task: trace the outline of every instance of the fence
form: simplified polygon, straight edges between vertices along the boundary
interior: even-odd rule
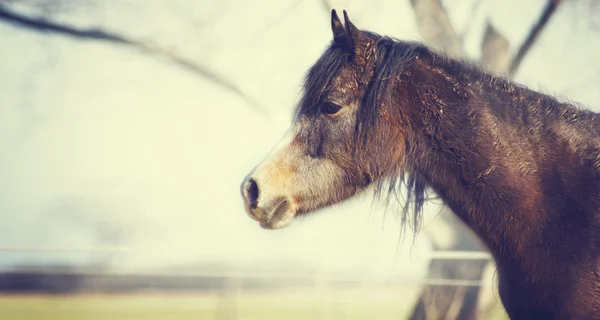
[[[108,254],[112,253],[131,254],[141,251],[123,247],[84,247],[60,248],[38,247],[28,247],[0,246],[0,254],[5,253],[59,254],[88,254],[101,253]],[[134,274],[144,276],[190,276],[205,277],[209,278],[214,277],[228,277],[232,278],[245,276],[244,271],[230,272],[225,273],[218,271],[199,270],[191,272],[180,272],[174,273],[169,271],[137,272],[128,272],[110,271],[111,274],[120,275],[130,275]],[[471,251],[434,251],[428,254],[430,260],[488,260],[492,258],[488,252]],[[402,279],[391,279],[391,282],[399,284],[404,283],[408,284],[423,285],[464,286],[480,286],[480,281],[475,281],[455,279],[412,279],[404,278]],[[274,271],[269,271],[265,272],[252,272],[252,278],[271,278],[275,277],[294,278],[306,278],[306,275],[299,275],[292,273],[285,273]],[[104,273],[104,271],[93,271],[82,269],[68,271],[68,272],[82,275]],[[349,280],[340,275],[325,275],[321,274],[318,276],[334,280]],[[0,272],[7,271],[14,271],[14,269],[4,269],[0,268]],[[41,268],[39,272],[51,273],[53,270],[45,271]]]
[[[335,289],[331,283],[356,281],[356,277],[352,275],[327,272],[321,269],[317,269],[312,274],[288,272],[277,270],[252,271],[251,273],[244,269],[216,270],[166,271],[137,272],[113,270],[100,270],[79,268],[56,271],[57,270],[40,268],[35,270],[36,273],[52,276],[58,274],[62,275],[62,280],[66,276],[94,278],[99,277],[94,281],[105,281],[111,277],[129,278],[133,277],[149,279],[182,278],[184,283],[190,284],[195,279],[218,279],[222,280],[219,291],[217,319],[238,319],[240,301],[245,293],[244,288],[244,279],[251,278],[268,282],[272,279],[282,279],[299,281],[305,283],[312,283],[311,294],[316,304],[316,318],[323,319],[330,319],[332,302],[331,297]],[[134,254],[140,251],[124,247],[87,247],[59,248],[37,247],[14,247],[0,246],[0,256],[4,253],[22,253],[52,255],[57,254]],[[412,286],[416,287],[424,285],[435,286],[449,286],[470,287],[482,285],[482,280],[443,279],[425,279],[401,277],[388,279],[387,285],[396,286]],[[449,251],[434,251],[429,254],[430,260],[490,260],[490,254],[483,252]],[[0,274],[19,272],[19,269],[0,269]]]
[[[42,247],[22,246],[18,247],[14,246],[0,246],[0,254],[5,253],[21,253],[44,254],[90,254],[101,253],[108,254],[112,253],[131,254],[144,251],[125,247],[84,247],[60,248]],[[428,254],[429,260],[488,260],[492,258],[488,252],[473,251],[433,251]],[[423,279],[415,281],[415,279],[395,279],[395,282],[428,285],[469,286],[478,285],[477,283],[467,282],[460,282],[463,280],[451,279]],[[231,276],[235,275],[211,271],[201,271],[197,272],[186,272],[185,275],[194,276],[216,277]],[[275,276],[283,276],[285,275],[272,272],[266,273],[255,273],[252,277],[269,278]],[[181,273],[173,274],[166,272],[153,272],[147,275],[176,276],[181,276]],[[294,277],[294,274],[286,274],[285,277]],[[0,268],[0,272],[8,270]],[[85,271],[77,271],[77,272],[85,274]],[[120,274],[117,270],[114,274]],[[345,279],[335,279],[339,281]]]

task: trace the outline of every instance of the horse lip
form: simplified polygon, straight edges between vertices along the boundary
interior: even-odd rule
[[[261,222],[263,219],[260,218],[264,216],[264,212],[262,209],[258,208],[252,208],[250,207],[246,209],[246,211],[249,217],[258,222]]]
[[[260,222],[260,226],[265,229],[277,229],[282,228],[290,224],[295,214],[291,212],[291,207],[290,203],[287,199],[283,198],[267,216],[263,219],[256,221]]]
[[[288,210],[290,206],[288,200],[284,199],[276,206],[276,207],[268,216],[266,220],[268,221],[269,220],[273,217],[276,216],[276,213],[282,213],[285,211],[283,210]]]

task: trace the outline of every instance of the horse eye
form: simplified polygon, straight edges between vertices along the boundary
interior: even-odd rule
[[[321,113],[326,114],[334,114],[338,112],[342,107],[341,106],[334,103],[328,102],[326,102],[320,105],[320,109]]]

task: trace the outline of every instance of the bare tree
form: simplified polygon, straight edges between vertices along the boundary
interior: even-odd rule
[[[241,98],[251,107],[263,115],[268,113],[263,107],[248,95],[232,81],[215,73],[202,63],[180,55],[174,51],[154,43],[134,39],[122,34],[97,28],[81,28],[51,20],[47,15],[68,5],[69,1],[56,0],[52,1],[42,1],[30,0],[25,3],[37,8],[46,15],[30,16],[11,9],[12,5],[24,3],[11,0],[0,0],[0,22],[34,32],[58,35],[84,41],[94,41],[137,50],[146,55],[166,60],[174,65],[199,77],[206,79]]]

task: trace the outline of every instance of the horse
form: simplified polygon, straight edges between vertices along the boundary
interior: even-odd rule
[[[401,217],[413,217],[416,226],[429,193],[434,192],[478,237],[489,250],[497,265],[499,295],[510,319],[600,319],[600,116],[574,103],[532,90],[466,61],[451,59],[418,42],[408,42],[356,28],[344,10],[344,24],[333,9],[331,16],[332,41],[306,75],[302,96],[296,108],[290,130],[268,156],[254,168],[242,182],[241,190],[245,211],[265,229],[278,229],[288,226],[298,217],[350,198],[373,188],[377,194],[392,197],[401,190],[406,195]]]

